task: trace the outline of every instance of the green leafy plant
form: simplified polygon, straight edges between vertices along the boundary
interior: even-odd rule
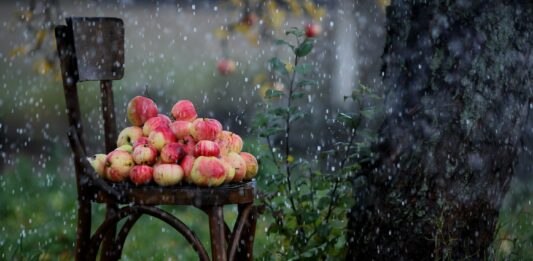
[[[313,260],[344,256],[346,249],[345,229],[347,224],[346,215],[349,208],[355,204],[350,181],[365,183],[360,176],[360,162],[370,158],[368,146],[372,140],[372,135],[360,127],[365,118],[374,118],[374,111],[362,102],[362,98],[373,98],[369,88],[362,86],[356,89],[351,96],[344,99],[353,99],[360,109],[352,113],[340,113],[334,123],[343,131],[346,140],[333,142],[330,149],[315,155],[296,155],[291,142],[294,135],[293,127],[304,119],[308,119],[310,115],[303,105],[303,98],[311,94],[318,82],[308,78],[312,69],[311,63],[304,63],[314,47],[315,39],[306,37],[304,30],[293,28],[286,32],[287,40],[277,40],[276,44],[290,48],[292,52],[292,63],[286,63],[276,57],[269,60],[269,68],[277,82],[285,82],[286,89],[269,89],[265,95],[265,102],[261,104],[261,112],[256,115],[253,126],[263,146],[258,148],[261,168],[258,180],[261,191],[259,199],[264,206],[267,215],[273,219],[267,230],[270,245],[269,259],[274,251],[275,258],[285,260],[308,259]]]

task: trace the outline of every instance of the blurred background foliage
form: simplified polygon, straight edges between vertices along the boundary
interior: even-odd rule
[[[218,118],[225,127],[242,135],[249,150],[265,156],[264,143],[251,129],[254,116],[258,114],[269,90],[286,91],[286,86],[266,67],[270,57],[278,57],[286,64],[293,62],[290,50],[276,45],[276,39],[283,37],[286,30],[312,23],[319,23],[323,29],[307,59],[312,68],[310,76],[318,84],[304,99],[310,116],[292,128],[295,136],[291,149],[293,159],[315,160],[320,167],[327,168],[335,164],[335,159],[318,157],[325,151],[335,151],[339,142],[346,142],[352,133],[337,121],[340,111],[349,116],[360,112],[358,104],[343,99],[366,85],[379,95],[383,92],[380,69],[384,38],[384,12],[389,0],[329,1],[324,0],[176,1],[89,1],[29,0],[25,1],[0,2],[1,41],[0,50],[0,260],[72,260],[75,240],[76,196],[72,162],[66,138],[67,122],[53,35],[53,25],[64,23],[64,18],[70,16],[114,16],[124,19],[126,30],[126,71],[124,79],[114,84],[116,113],[120,128],[126,126],[125,107],[129,98],[143,93],[145,86],[162,111],[168,114],[174,102],[185,98],[193,101],[202,116]],[[520,179],[515,180],[502,211],[499,230],[494,245],[496,256],[503,259],[527,259],[533,256],[533,193],[526,170],[521,168]],[[194,259],[194,252],[178,234],[159,221],[143,216],[140,226],[135,227],[125,243],[124,260]],[[102,124],[97,83],[84,83],[79,87],[89,153],[103,152]],[[269,231],[274,220],[270,215],[264,215],[259,219],[255,249],[257,257],[283,259],[279,249],[288,243]],[[199,234],[201,240],[209,247],[208,233],[205,216],[192,208],[167,208],[179,216]],[[258,182],[266,191],[276,180],[272,163],[264,156]],[[222,59],[231,59],[237,66],[233,73],[224,76],[217,71],[217,63]],[[371,131],[379,125],[381,115],[375,114],[362,124]],[[102,220],[103,208],[95,205],[94,226]],[[235,219],[235,208],[227,207],[224,213],[231,224]],[[273,144],[283,141],[279,136],[273,136]],[[367,105],[376,105],[369,99],[361,102]],[[342,220],[342,208],[337,219]]]

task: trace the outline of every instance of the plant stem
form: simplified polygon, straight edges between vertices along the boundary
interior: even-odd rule
[[[289,146],[290,138],[290,125],[291,109],[293,86],[296,77],[296,71],[295,69],[298,64],[298,56],[296,56],[294,64],[294,69],[291,81],[289,87],[289,91],[287,107],[288,111],[287,110],[286,123],[285,144],[285,154],[286,158],[285,158],[288,188],[289,192],[291,191],[291,187],[290,176],[291,176],[290,167],[289,157],[290,153],[290,144]]]
[[[328,210],[324,220],[325,220],[326,224],[328,222],[332,212],[334,203],[337,199],[337,195],[336,192],[338,188],[339,183],[339,179],[337,178],[334,183],[334,185],[333,190],[331,195],[331,199],[329,203]],[[341,172],[347,161],[349,154],[349,152],[355,137],[354,129],[350,129],[350,137],[347,149],[346,150],[345,156],[342,161],[340,167]]]
[[[329,203],[327,213],[324,219],[324,223],[330,222],[329,221],[333,209],[333,205],[337,199],[336,190],[338,189],[339,181],[337,178],[335,181],[331,199]],[[349,151],[353,143],[355,135],[355,133],[351,133],[348,146],[345,155],[342,162],[341,161],[340,169],[342,170],[347,161],[349,155]],[[314,230],[306,239],[306,241],[309,241],[312,237],[312,236],[316,234],[316,226]]]
[[[289,87],[289,91],[287,105],[286,127],[285,134],[285,161],[286,173],[287,175],[286,180],[288,188],[288,197],[293,211],[295,215],[298,227],[298,236],[305,241],[298,243],[305,244],[307,240],[303,228],[303,224],[302,219],[300,214],[297,210],[292,194],[291,175],[291,171],[289,159],[290,153],[290,123],[291,111],[292,97],[294,84],[296,77],[296,68],[298,64],[298,57],[296,54],[294,63],[293,72]],[[297,38],[298,46],[300,41]]]

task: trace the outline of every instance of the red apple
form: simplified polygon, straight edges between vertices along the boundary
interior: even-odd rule
[[[117,147],[119,147],[123,145],[133,145],[137,140],[143,136],[143,132],[141,128],[136,126],[132,126],[126,128],[121,131],[118,137],[117,142]]]
[[[189,183],[192,183],[190,176],[193,165],[196,158],[194,156],[190,155],[186,155],[181,161],[180,164],[184,172],[184,180]]]
[[[196,146],[196,142],[192,136],[186,136],[181,140],[177,141],[181,144],[184,145],[184,149],[187,154],[193,154]]]
[[[189,135],[190,135],[190,128],[192,124],[188,121],[175,121],[170,124],[170,128],[172,132],[173,132],[177,139],[182,139]]]
[[[197,118],[197,115],[196,110],[192,102],[188,100],[179,100],[172,108],[171,113],[175,120],[180,121],[192,121]]]
[[[147,137],[143,136],[144,137],[140,137],[137,141],[133,143],[133,148],[135,148],[135,147],[140,145],[149,144],[149,141]]]
[[[219,133],[222,131],[222,126],[218,120],[212,119],[204,118],[200,118],[193,121],[190,127],[190,131],[191,135],[196,141],[203,140],[207,140],[214,141]]]
[[[245,161],[238,153],[234,152],[231,152],[226,155],[222,156],[222,160],[230,164],[235,170],[235,174],[232,181],[237,182],[239,182],[243,180],[246,174],[247,168],[246,162]]]
[[[144,136],[149,136],[150,133],[157,128],[162,127],[168,127],[169,125],[168,120],[163,117],[158,116],[148,119],[144,124],[142,130],[142,132]]]
[[[224,183],[229,183],[233,181],[236,171],[234,167],[232,166],[227,162],[223,160],[220,160],[224,166],[225,170],[225,178]]]
[[[153,174],[153,168],[149,166],[145,165],[138,165],[131,168],[130,172],[129,177],[132,182],[137,185],[147,184],[148,183],[152,180]]]
[[[152,165],[156,162],[157,156],[157,151],[154,147],[149,144],[142,144],[144,145],[139,145],[134,148],[133,151],[132,156],[134,160],[135,163],[139,165]]]
[[[177,164],[186,154],[182,144],[181,144],[177,142],[171,142],[173,143],[169,143],[163,147],[160,154],[160,158],[162,163],[168,163]]]
[[[195,184],[199,186],[216,186],[221,185],[225,181],[227,169],[223,162],[219,159],[215,157],[211,157],[199,156],[194,162],[191,172],[191,181]]]
[[[245,152],[241,152],[239,155],[243,158],[246,163],[246,173],[244,179],[245,180],[250,180],[254,178],[257,174],[258,170],[258,164],[257,160],[252,154]]]
[[[115,182],[119,182],[124,180],[128,177],[130,169],[134,166],[134,162],[132,157],[130,153],[123,151],[119,150],[115,150],[107,155],[105,165],[106,175],[108,179]]]
[[[241,152],[241,151],[243,147],[243,143],[242,138],[238,135],[229,131],[223,131],[221,132],[220,132],[215,141],[219,146],[221,155],[225,155],[229,153],[230,152],[237,152],[237,153]]]
[[[168,123],[166,124],[170,124],[172,121],[167,115],[163,114],[158,114],[157,118],[158,117],[162,118]]]
[[[157,106],[152,100],[146,97],[140,96],[135,96],[128,104],[127,111],[127,115],[128,119],[132,125],[136,126],[140,126],[144,124],[147,120],[158,115],[158,111]]]
[[[220,59],[217,64],[217,68],[220,74],[224,75],[228,75],[234,73],[236,69],[236,64],[233,60],[229,59]]]
[[[161,151],[161,150],[166,144],[177,141],[176,140],[174,135],[171,131],[170,128],[166,127],[158,127],[152,131],[148,137],[149,142],[156,150]]]
[[[153,178],[156,183],[162,186],[169,186],[174,185],[178,183],[182,180],[183,176],[183,171],[180,165],[174,164],[156,164],[154,168]]]
[[[97,174],[101,177],[105,177],[105,168],[106,154],[96,154],[92,157],[87,157],[87,159]]]
[[[218,157],[220,154],[220,152],[218,144],[212,141],[206,140],[202,140],[197,143],[196,144],[194,151],[194,155],[195,157],[204,156],[211,156]]]
[[[249,26],[252,26],[256,24],[259,19],[259,18],[256,13],[250,12],[245,15],[242,20],[243,23]]]
[[[312,24],[308,24],[305,28],[305,32],[306,36],[310,38],[317,37],[322,32],[322,28],[320,24],[316,23],[310,23]]]

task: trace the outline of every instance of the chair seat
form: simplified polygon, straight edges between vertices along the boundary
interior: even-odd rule
[[[166,187],[151,184],[138,186],[127,182],[117,183],[107,183],[122,196],[118,199],[101,190],[97,190],[95,201],[99,203],[137,204],[146,205],[192,205],[199,207],[219,205],[252,203],[254,199],[256,186],[255,180],[245,182],[225,184],[218,187],[201,187],[185,184]]]

